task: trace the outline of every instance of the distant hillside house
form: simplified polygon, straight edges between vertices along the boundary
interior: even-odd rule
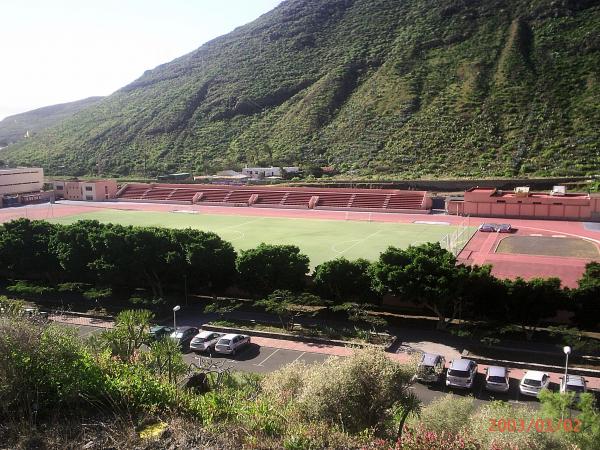
[[[254,179],[260,178],[277,177],[281,177],[286,174],[296,174],[300,172],[299,167],[247,167],[242,170],[243,174],[248,176]]]
[[[57,180],[52,182],[56,198],[63,198],[69,200],[103,201],[115,198],[118,190],[116,180],[108,179],[104,180],[88,180],[84,181],[76,180],[67,180],[69,181]]]

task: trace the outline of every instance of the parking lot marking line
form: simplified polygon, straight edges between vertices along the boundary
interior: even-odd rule
[[[254,364],[254,365],[259,366],[263,366],[263,363],[267,361],[269,359],[276,353],[281,349],[277,349],[273,352],[258,364]]]
[[[295,360],[291,362],[294,363],[300,359],[306,352],[302,352],[296,359],[293,359]]]

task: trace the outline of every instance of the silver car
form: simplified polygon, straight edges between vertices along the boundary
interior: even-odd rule
[[[580,398],[580,394],[587,392],[587,383],[585,379],[581,376],[577,375],[567,375],[566,383],[564,377],[561,377],[560,390],[561,393],[570,392],[574,392],[574,402],[578,402]]]
[[[250,344],[250,337],[246,335],[236,334],[226,334],[220,338],[215,346],[215,351],[219,353],[227,354],[231,354],[233,356],[243,347]]]
[[[201,331],[190,341],[190,350],[197,352],[202,352],[209,351],[214,348],[218,341],[223,335],[223,333],[221,333],[210,331]]]
[[[471,389],[473,386],[477,372],[477,365],[474,361],[467,359],[457,359],[452,361],[451,361],[446,377],[446,386],[465,389]]]
[[[550,378],[547,372],[536,371],[531,370],[526,372],[521,381],[519,386],[520,392],[522,395],[537,397],[541,390],[548,387],[550,382]]]
[[[423,383],[441,383],[443,379],[446,361],[444,357],[438,354],[424,353],[417,368],[416,379]]]
[[[487,391],[500,392],[504,393],[508,391],[510,387],[509,380],[509,371],[507,368],[498,366],[491,366],[486,369],[485,387]]]

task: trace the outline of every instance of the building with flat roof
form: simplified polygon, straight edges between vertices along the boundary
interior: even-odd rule
[[[103,201],[115,198],[118,190],[116,180],[107,179],[101,180],[87,180],[83,181],[77,180],[56,180],[52,182],[56,197],[58,199],[63,198],[69,200],[96,201]]]
[[[475,187],[466,191],[463,198],[449,198],[446,202],[446,209],[449,214],[477,216],[484,217],[528,218],[562,220],[581,220],[600,221],[600,196],[586,193],[567,193],[563,186],[555,186],[550,193],[530,192],[529,187],[520,187],[511,192],[506,192],[490,187]]]
[[[43,188],[44,180],[44,173],[42,168],[31,168],[19,167],[17,168],[4,168],[0,169],[0,196],[9,195],[15,195],[36,192],[40,192]]]

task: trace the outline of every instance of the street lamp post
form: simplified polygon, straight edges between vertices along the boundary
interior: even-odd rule
[[[180,310],[182,308],[178,305],[174,307],[173,308],[173,318],[174,330],[176,330],[176,312]]]
[[[571,348],[570,346],[566,346],[563,348],[563,352],[564,352],[566,356],[565,368],[564,381],[566,387],[567,379],[568,361],[569,355],[571,352]]]

